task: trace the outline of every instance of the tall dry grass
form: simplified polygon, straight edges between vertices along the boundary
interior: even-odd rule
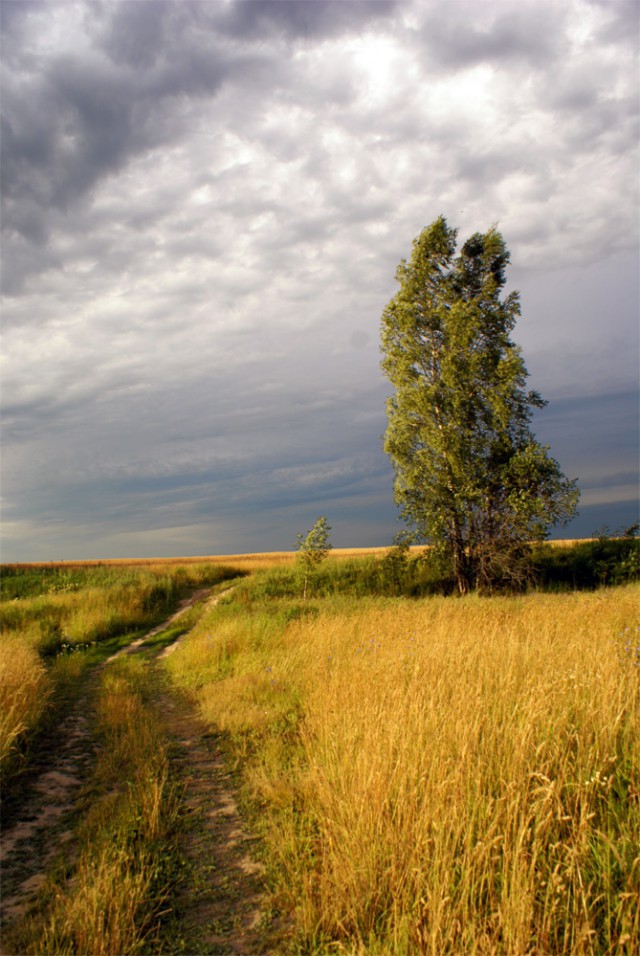
[[[5,638],[0,644],[0,769],[4,783],[18,769],[22,761],[22,745],[39,724],[46,709],[51,693],[51,684],[45,668],[34,648],[18,639]]]
[[[632,953],[640,936],[638,901],[640,889],[640,797],[638,589],[632,586],[587,594],[535,595],[520,598],[341,603],[276,628],[256,613],[245,628],[227,609],[217,626],[213,617],[179,648],[169,663],[176,679],[192,687],[209,722],[234,733],[253,799],[268,810],[266,832],[281,904],[294,915],[298,944],[312,952],[403,954],[486,953]]]

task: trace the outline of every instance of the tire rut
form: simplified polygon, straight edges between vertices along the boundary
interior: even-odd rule
[[[256,839],[250,834],[238,810],[233,776],[226,767],[218,736],[210,731],[197,714],[192,703],[181,695],[165,694],[159,704],[168,737],[172,741],[170,758],[175,776],[181,786],[184,827],[181,837],[181,851],[185,864],[185,874],[172,901],[175,918],[180,929],[180,952],[250,956],[274,953],[273,940],[278,927],[270,923],[264,908],[266,899],[263,868],[255,859]]]
[[[64,847],[66,857],[73,858],[73,832],[69,826],[95,758],[95,748],[90,732],[89,722],[82,712],[86,708],[88,697],[86,692],[61,722],[52,741],[46,767],[34,768],[35,773],[25,788],[25,796],[10,826],[3,826],[0,838],[0,865],[2,869],[2,912],[3,928],[26,911],[46,879],[48,866]]]
[[[184,694],[176,690],[163,692],[156,703],[170,744],[169,756],[173,774],[180,787],[184,828],[181,834],[180,848],[185,864],[185,872],[172,901],[173,916],[181,934],[171,951],[212,956],[269,956],[278,951],[277,940],[282,939],[282,926],[267,910],[263,867],[256,859],[257,840],[250,832],[239,812],[236,800],[237,788],[232,773],[228,770],[220,744],[220,736],[212,732],[198,714],[196,705]],[[180,642],[181,638],[159,652],[158,662],[172,654]],[[210,608],[234,588],[220,592],[206,603]]]

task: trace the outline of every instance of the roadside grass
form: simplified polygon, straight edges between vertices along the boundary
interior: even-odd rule
[[[11,638],[3,643],[0,655],[0,765],[3,775],[3,781],[15,773],[21,762],[21,742],[37,728],[46,709],[51,692],[51,684],[44,665],[33,647],[17,638]]]
[[[179,802],[170,782],[166,747],[158,718],[150,702],[156,688],[157,675],[140,656],[126,657],[108,664],[102,674],[96,708],[96,731],[101,747],[91,786],[85,801],[88,808],[78,830],[79,851],[75,865],[61,864],[58,874],[50,877],[34,909],[11,932],[5,943],[14,952],[41,954],[91,953],[95,956],[115,956],[153,951],[157,941],[158,919],[171,888],[175,863],[171,848],[171,833]]]
[[[640,892],[640,796],[638,587],[633,585],[581,593],[533,594],[521,597],[411,600],[333,595],[330,600],[269,596],[270,584],[258,575],[202,618],[165,664],[174,682],[194,696],[211,728],[227,734],[266,845],[275,906],[293,920],[295,952],[385,954],[530,952],[572,954],[632,952],[640,933],[637,899]],[[280,593],[276,567],[270,594]]]

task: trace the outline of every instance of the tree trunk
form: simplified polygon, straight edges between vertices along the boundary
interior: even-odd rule
[[[454,576],[458,590],[461,595],[467,594],[471,589],[470,571],[468,558],[463,544],[458,536],[453,543],[453,570]]]

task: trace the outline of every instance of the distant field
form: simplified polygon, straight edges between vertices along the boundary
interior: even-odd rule
[[[245,567],[249,570],[294,562],[297,551],[284,551],[262,552],[240,554],[212,555],[161,558],[137,558],[74,560],[43,562],[29,562],[7,563],[12,567],[25,567],[42,568],[61,567],[68,568],[119,565],[147,567],[161,567],[169,565],[186,565],[208,563],[231,564],[235,567]],[[388,549],[390,545],[365,548],[333,548],[330,553],[330,557],[344,559],[382,556]],[[547,542],[553,546],[560,548],[569,548],[584,541],[588,541],[593,539],[558,539]],[[410,548],[411,553],[417,554],[428,550],[428,546],[415,546]]]
[[[164,558],[143,558],[97,559],[78,561],[71,560],[63,561],[21,563],[6,565],[6,567],[27,568],[63,568],[67,570],[106,566],[118,567],[127,566],[161,570],[168,567],[213,564],[231,565],[240,570],[249,572],[254,570],[293,563],[296,557],[296,551],[278,551],[272,552],[240,554],[196,556]],[[384,555],[386,547],[371,548],[332,549],[331,558],[344,559]],[[413,548],[416,553],[426,549],[422,548]]]
[[[240,561],[277,563],[283,561],[289,561],[295,559],[296,551],[284,551],[262,552],[240,554],[212,555],[161,558],[129,558],[74,560],[43,562],[23,562],[13,563],[12,566],[47,567],[56,566],[73,567],[107,565],[133,565],[133,566],[190,564],[208,562],[235,563]],[[367,548],[332,549],[331,554],[340,557],[356,557],[384,553],[386,546]]]

